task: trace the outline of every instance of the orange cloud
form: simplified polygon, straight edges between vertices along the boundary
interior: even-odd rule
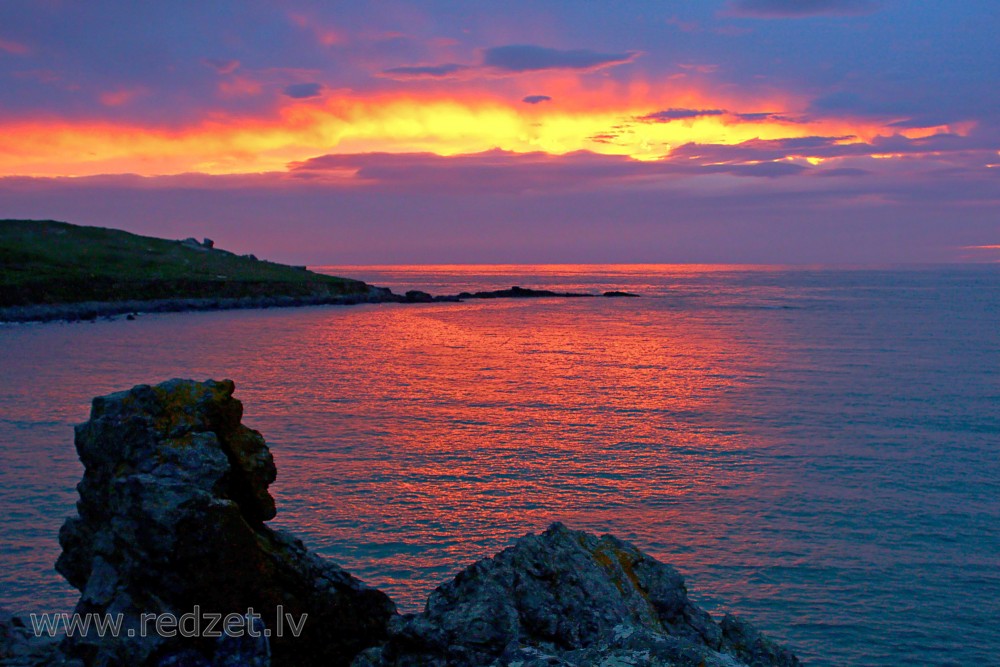
[[[245,76],[231,76],[221,81],[218,85],[219,92],[223,97],[227,98],[256,95],[261,93],[263,88],[261,83],[255,80]]]
[[[481,91],[362,94],[332,90],[321,101],[282,99],[274,110],[262,117],[212,115],[212,119],[179,129],[89,122],[40,121],[0,124],[0,175],[74,176],[116,173],[155,175],[191,172],[226,174],[284,171],[288,164],[324,154],[393,153],[425,152],[443,156],[476,153],[496,149],[517,153],[538,152],[559,155],[582,150],[646,161],[660,160],[686,143],[725,145],[809,137],[839,137],[843,143],[870,142],[881,136],[921,137],[937,133],[939,128],[891,129],[872,122],[828,120],[804,122],[780,114],[750,113],[762,109],[794,110],[805,108],[808,101],[774,93],[752,98],[677,85],[645,82],[585,81],[573,76],[541,73],[530,75],[525,82],[507,82],[508,94]],[[259,83],[237,77],[228,77],[221,92],[232,95],[260,93]],[[554,98],[546,105],[522,104],[525,88]],[[123,104],[130,95],[117,90],[101,100],[108,104]],[[713,110],[710,114],[684,113],[684,110]],[[788,155],[820,158],[800,151]]]
[[[340,31],[328,26],[322,24],[313,18],[301,13],[293,13],[288,16],[292,22],[299,27],[312,32],[316,40],[323,46],[331,46],[345,42],[347,38]]]
[[[2,51],[14,55],[26,55],[32,51],[28,46],[21,43],[10,40],[0,39],[0,51]]]
[[[134,89],[123,89],[102,93],[99,97],[100,102],[105,106],[112,107],[116,107],[124,105],[130,102],[145,91],[141,89],[138,88]]]

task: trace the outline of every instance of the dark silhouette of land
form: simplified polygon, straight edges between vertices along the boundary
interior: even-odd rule
[[[9,220],[0,220],[0,321],[92,320],[98,317],[148,312],[391,302],[415,303],[497,298],[582,297],[593,294],[563,293],[514,287],[506,290],[434,296],[418,290],[398,295],[385,288],[372,286],[362,281],[316,273],[303,266],[289,266],[219,249],[210,239],[167,240],[106,228],[76,225],[52,220]],[[607,292],[603,296],[635,296],[622,292]]]

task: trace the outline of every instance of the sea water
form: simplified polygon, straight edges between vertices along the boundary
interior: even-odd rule
[[[0,607],[20,614],[69,610],[78,596],[54,571],[58,527],[72,514],[81,470],[72,445],[72,425],[87,419],[90,397],[173,377],[232,378],[246,407],[244,423],[263,431],[278,465],[276,526],[293,530],[313,549],[391,594],[405,612],[418,610],[429,590],[471,563],[558,519],[575,528],[618,535],[682,571],[694,600],[715,614],[735,611],[786,643],[811,665],[996,665],[1000,648],[1000,267],[987,266],[862,269],[629,265],[613,266],[328,267],[323,270],[391,287],[445,293],[518,286],[576,291],[628,290],[642,298],[546,299],[144,315],[135,320],[0,326]]]

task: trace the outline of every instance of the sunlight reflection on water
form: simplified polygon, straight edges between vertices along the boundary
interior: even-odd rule
[[[989,627],[997,615],[1000,490],[997,362],[1000,358],[1000,271],[974,268],[912,271],[833,271],[735,267],[358,267],[340,272],[398,289],[419,288],[438,293],[520,286],[589,291],[628,289],[644,298],[469,302],[142,316],[135,322],[0,326],[4,362],[0,372],[0,436],[7,462],[0,471],[1,605],[21,612],[66,609],[76,598],[52,571],[58,526],[71,513],[80,467],[71,448],[71,425],[85,419],[90,396],[177,376],[233,378],[246,408],[245,423],[264,432],[278,465],[276,525],[292,529],[311,546],[392,595],[407,610],[416,610],[429,590],[468,564],[555,520],[628,539],[682,570],[696,600],[714,610],[736,610],[790,643],[811,664],[985,663],[999,646]]]

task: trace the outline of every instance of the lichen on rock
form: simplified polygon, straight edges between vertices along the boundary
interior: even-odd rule
[[[379,641],[396,607],[386,595],[361,583],[339,567],[310,554],[296,538],[263,524],[275,515],[275,504],[267,488],[276,475],[273,459],[261,435],[241,424],[242,404],[233,397],[233,382],[173,380],[154,386],[143,385],[94,400],[90,420],[76,429],[76,447],[86,470],[79,486],[78,517],[67,520],[59,534],[63,550],[56,567],[82,593],[76,612],[123,614],[123,630],[119,637],[68,637],[63,650],[94,665],[141,665],[192,664],[194,654],[210,661],[220,652],[220,643],[202,638],[163,638],[142,627],[142,615],[199,613],[242,614],[251,608],[272,626],[280,605],[282,613],[308,617],[300,637],[272,637],[269,641],[274,665],[347,664],[356,652]]]
[[[494,557],[477,562],[431,594],[424,612],[392,619],[388,642],[357,657],[355,667],[442,667],[576,665],[622,665],[734,667],[791,667],[800,664],[794,656],[746,623],[726,618],[721,625],[689,600],[683,578],[673,569],[609,534],[601,537],[572,530],[557,522],[541,535],[529,535]]]

